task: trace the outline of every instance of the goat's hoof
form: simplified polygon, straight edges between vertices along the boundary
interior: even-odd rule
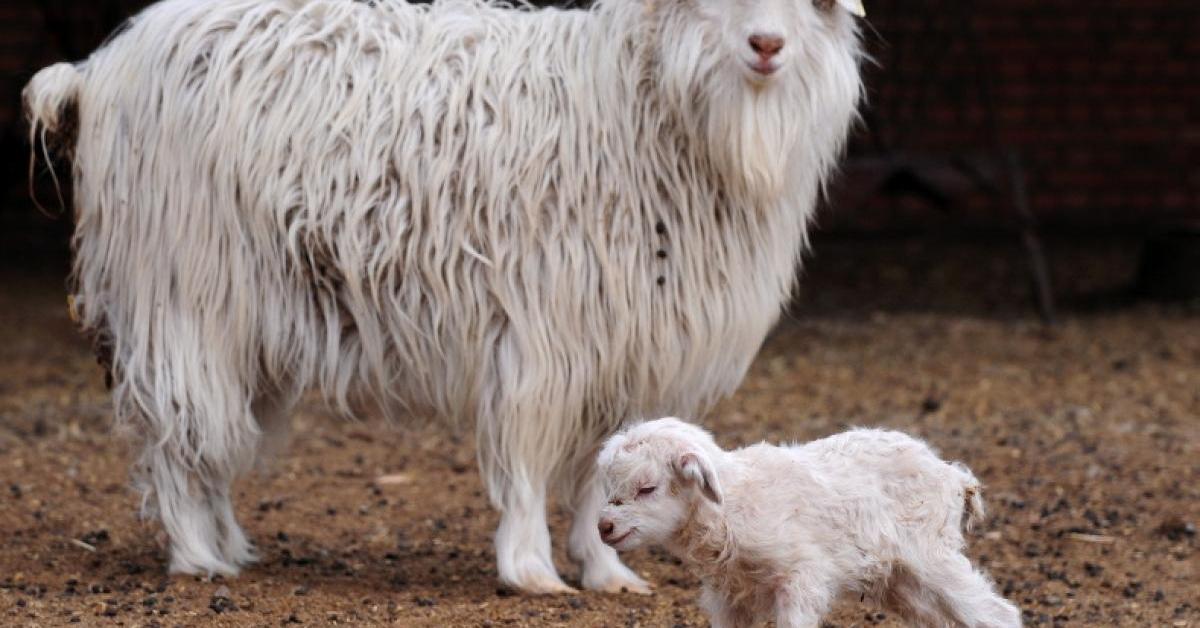
[[[583,579],[583,585],[585,589],[608,593],[633,593],[641,595],[653,595],[653,588],[649,583],[621,564],[621,571],[616,573],[609,573],[599,577],[585,573]]]
[[[591,587],[586,587],[590,590],[607,593],[632,593],[640,595],[651,595],[655,592],[650,584],[639,578],[637,582],[618,580],[615,579],[597,586]]]
[[[535,595],[548,595],[569,594],[578,593],[576,589],[568,585],[556,576],[550,577],[541,574],[537,574],[522,581],[513,585],[523,593]]]
[[[208,581],[217,576],[228,578],[236,577],[240,571],[237,566],[220,560],[214,557],[185,559],[173,555],[168,570],[169,575],[198,576]]]
[[[547,570],[539,566],[534,567],[519,571],[509,577],[502,577],[501,580],[504,585],[525,594],[538,595],[570,594],[579,592],[565,583],[554,571]]]

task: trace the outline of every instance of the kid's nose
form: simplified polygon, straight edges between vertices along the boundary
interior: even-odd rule
[[[599,521],[598,530],[602,539],[606,539],[612,535],[615,527],[614,523],[608,519],[602,519]]]

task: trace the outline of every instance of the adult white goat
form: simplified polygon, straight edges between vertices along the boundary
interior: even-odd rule
[[[531,593],[567,590],[552,562],[545,512],[548,494],[557,487],[576,516],[568,543],[588,589],[646,588],[598,538],[594,522],[602,500],[593,475],[594,452],[624,417],[695,413],[735,388],[788,295],[815,198],[842,145],[860,96],[858,29],[850,12],[828,0],[601,0],[589,11],[511,9],[474,0],[444,0],[426,7],[385,0],[167,0],[148,9],[84,63],[51,65],[24,90],[34,140],[60,135],[72,158],[75,195],[75,308],[82,323],[111,353],[115,414],[142,442],[134,473],[145,492],[146,511],[159,517],[170,537],[172,572],[232,574],[254,557],[230,506],[229,484],[286,433],[289,412],[303,390],[315,387],[346,411],[356,390],[369,393],[389,412],[475,420],[480,467],[501,520],[495,543],[501,580]]]

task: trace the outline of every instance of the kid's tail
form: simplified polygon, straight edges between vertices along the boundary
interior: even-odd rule
[[[964,495],[963,527],[968,532],[985,519],[985,509],[982,494],[982,485],[966,465],[955,461],[951,466],[960,474]]]

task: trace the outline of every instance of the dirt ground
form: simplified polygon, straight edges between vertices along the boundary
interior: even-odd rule
[[[970,554],[1023,610],[1030,626],[1200,626],[1200,569],[1194,525],[1200,522],[1200,307],[1124,304],[1113,289],[1130,275],[1131,247],[1055,252],[1056,281],[1070,309],[1057,328],[1044,328],[1029,314],[1019,264],[1009,248],[976,246],[929,251],[921,243],[818,243],[795,310],[770,338],[739,393],[705,419],[724,445],[821,437],[853,424],[901,428],[931,441],[948,457],[967,462],[985,483],[991,518],[970,538]],[[635,551],[628,561],[658,586],[653,596],[592,594],[528,599],[497,587],[490,541],[496,518],[480,489],[471,441],[440,428],[387,428],[378,420],[341,421],[316,402],[305,404],[296,418],[296,438],[288,454],[269,471],[238,484],[238,514],[262,553],[261,562],[230,581],[167,576],[157,528],[136,520],[137,498],[127,487],[125,448],[109,432],[110,410],[101,375],[67,319],[61,275],[0,270],[0,625],[242,626],[319,625],[490,626],[706,626],[694,604],[698,582],[661,551]],[[895,619],[854,599],[840,603],[828,626],[897,626]],[[374,480],[384,474],[401,474],[402,482],[379,487]],[[571,579],[575,568],[560,551],[559,567]],[[566,519],[553,514],[557,538],[563,538]]]

